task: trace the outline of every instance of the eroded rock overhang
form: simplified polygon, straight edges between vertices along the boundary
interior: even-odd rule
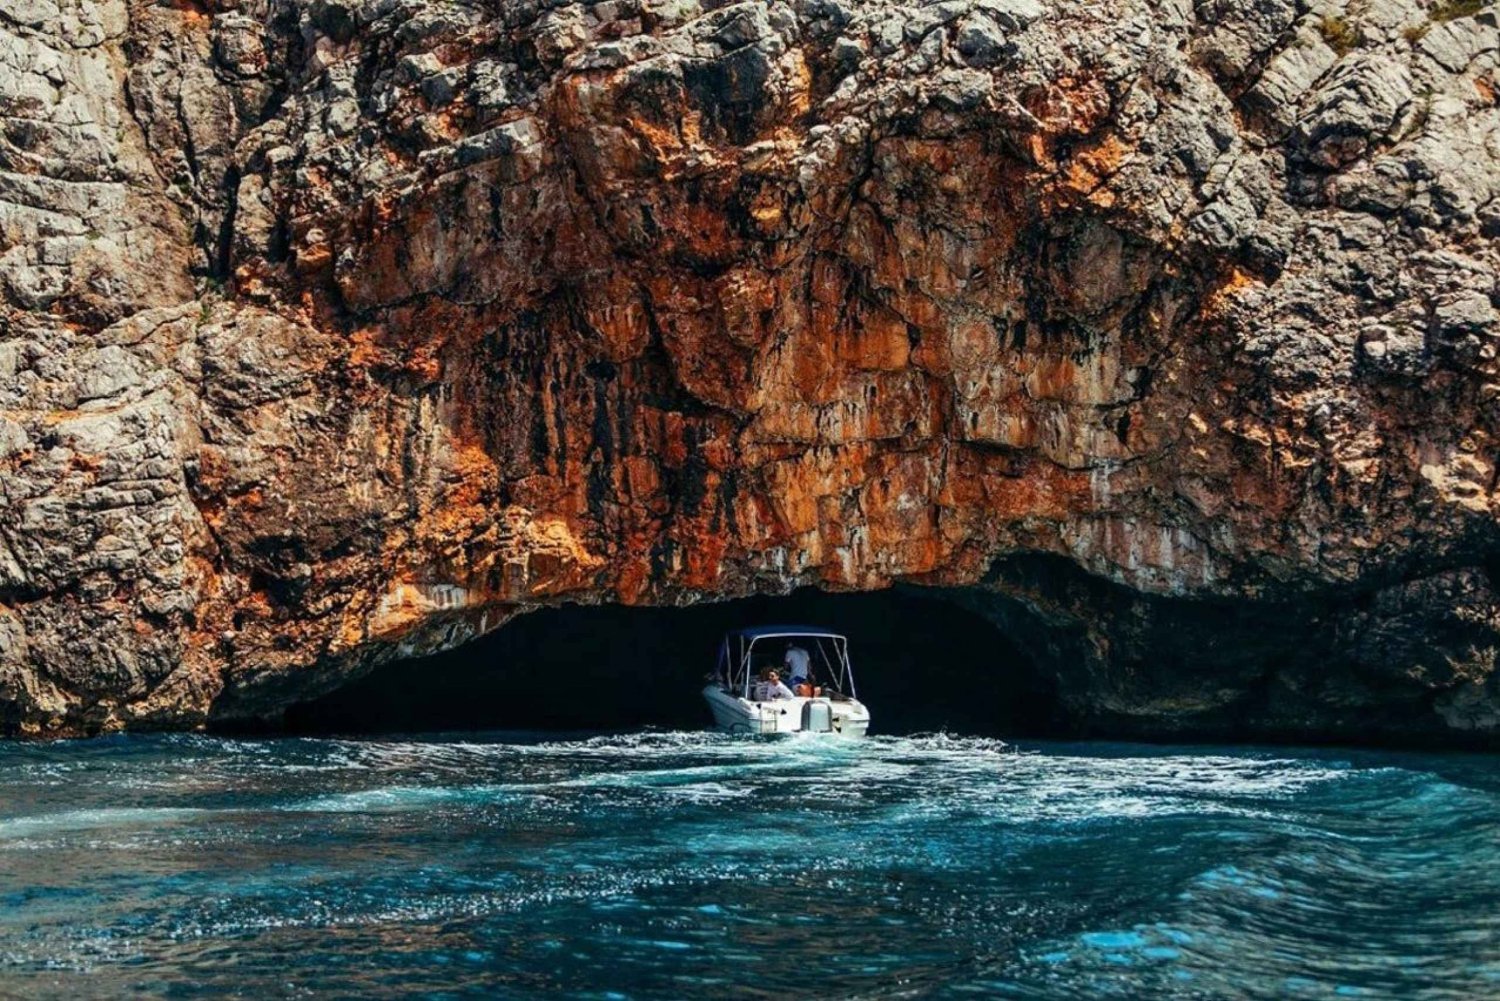
[[[1492,15],[1441,19],[1407,4],[1356,10],[1358,45],[1297,4],[881,3],[402,4],[260,0],[232,5],[68,4],[5,24],[16,119],[4,165],[15,242],[0,260],[7,295],[0,453],[7,465],[0,553],[0,694],[7,731],[67,732],[275,714],[387,660],[455,645],[538,605],[579,602],[674,605],[754,594],[921,584],[990,609],[1049,662],[1076,704],[1146,734],[1243,705],[1246,686],[1284,687],[1296,711],[1245,717],[1257,729],[1484,735],[1496,730],[1496,241],[1496,29]]]

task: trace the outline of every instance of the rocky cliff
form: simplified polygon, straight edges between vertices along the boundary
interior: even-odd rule
[[[453,646],[536,606],[570,601],[676,605],[754,593],[924,585],[991,617],[1024,644],[1077,718],[1134,733],[1242,732],[1398,739],[1488,739],[1500,733],[1500,322],[1500,41],[1494,9],[1464,0],[946,0],[599,0],[14,0],[0,24],[0,728],[41,735],[267,716],[395,657]]]

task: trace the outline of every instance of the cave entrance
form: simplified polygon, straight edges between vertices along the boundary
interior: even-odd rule
[[[704,729],[711,715],[700,693],[726,629],[782,621],[822,625],[847,635],[861,699],[872,709],[872,733],[895,734],[940,730],[964,734],[1034,737],[1056,732],[1060,721],[1054,689],[1022,651],[988,619],[922,588],[900,587],[877,592],[831,593],[806,588],[787,596],[750,598],[678,608],[567,605],[523,615],[497,630],[445,654],[387,664],[344,688],[289,710],[284,721],[289,731],[307,733],[490,729],[539,730]]]

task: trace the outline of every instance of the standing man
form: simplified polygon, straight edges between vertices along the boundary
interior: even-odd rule
[[[811,659],[808,651],[794,643],[789,643],[784,656],[784,664],[793,687],[803,683],[811,683]]]

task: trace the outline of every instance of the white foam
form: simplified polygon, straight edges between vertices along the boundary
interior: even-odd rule
[[[65,811],[38,815],[0,819],[0,839],[24,838],[60,832],[122,827],[166,824],[197,819],[214,812],[205,808],[105,808]]]

